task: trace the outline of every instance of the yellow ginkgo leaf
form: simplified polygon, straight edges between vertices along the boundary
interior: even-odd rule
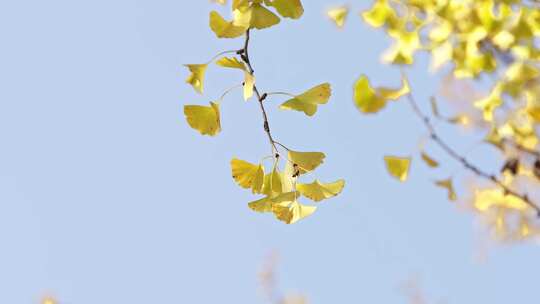
[[[238,69],[244,71],[245,78],[244,79],[244,99],[247,100],[252,97],[254,92],[255,78],[248,70],[245,64],[234,57],[230,58],[228,57],[224,57],[219,59],[216,63],[218,65],[227,68],[231,68]]]
[[[249,4],[251,0],[233,0],[232,5],[232,7],[233,11],[238,10],[246,10],[249,6]]]
[[[503,189],[497,188],[492,189],[488,189],[478,190],[475,193],[474,202],[474,206],[478,211],[483,212],[487,211],[493,207],[498,208],[512,209],[517,211],[521,211],[530,210],[530,206],[524,201],[520,198],[513,195],[505,194]]]
[[[255,78],[252,74],[247,71],[245,73],[245,78],[243,86],[244,90],[243,88],[244,101],[245,99],[246,101],[252,97],[254,92]]]
[[[287,160],[284,169],[282,173],[282,191],[284,192],[288,192],[293,191],[296,180],[299,174],[299,172],[298,165],[293,164],[292,161]]]
[[[375,113],[383,109],[386,105],[386,101],[378,96],[373,88],[369,85],[369,80],[364,74],[355,82],[354,89],[354,101],[356,106],[361,112],[366,113]]]
[[[212,2],[222,5],[225,5],[227,2],[227,0],[212,0]]]
[[[313,206],[309,206],[298,203],[296,199],[299,193],[293,192],[289,192],[281,195],[277,197],[273,200],[272,210],[277,219],[281,220],[287,224],[292,224],[314,213],[317,207]]]
[[[300,0],[274,0],[269,4],[277,10],[280,15],[287,18],[298,19],[303,15],[304,9]]]
[[[322,164],[326,154],[319,152],[304,152],[288,151],[288,157],[289,161],[296,165],[298,170],[299,174],[302,174],[307,172],[312,171],[316,168],[321,164]]]
[[[268,196],[273,197],[274,197],[282,193],[283,193],[282,181],[282,177],[278,170],[277,166],[275,166],[271,173],[265,175],[264,178],[263,182],[262,193]]]
[[[248,204],[249,208],[257,212],[262,213],[272,212],[272,207],[273,203],[271,198],[268,196],[264,197],[264,198],[250,202]]]
[[[439,166],[439,164],[438,162],[423,151],[421,153],[421,157],[424,162],[430,167],[435,168]]]
[[[304,113],[309,116],[312,116],[316,113],[318,105],[327,103],[331,95],[331,87],[329,83],[325,83],[320,85],[316,86],[301,94],[283,103],[280,107],[280,109],[293,110],[305,112]]]
[[[386,164],[387,170],[391,176],[392,176],[403,182],[407,180],[411,159],[409,158],[405,158],[393,156],[385,156],[384,159]]]
[[[235,57],[223,57],[216,61],[216,64],[222,67],[229,68],[239,69],[243,71],[246,71],[247,69],[244,63],[240,61]]]
[[[438,181],[435,182],[436,185],[443,188],[447,190],[448,194],[448,198],[450,201],[454,201],[457,200],[457,195],[454,189],[453,183],[451,178],[447,179],[446,179]]]
[[[327,11],[327,16],[334,22],[337,27],[343,27],[344,25],[349,12],[349,8],[346,6],[342,6],[340,7],[334,8]]]
[[[264,180],[264,168],[261,164],[257,165],[241,160],[237,159],[233,159],[231,162],[232,175],[234,180],[243,188],[251,188],[253,193],[261,193]]]
[[[383,87],[374,89],[370,85],[369,80],[365,75],[361,75],[354,85],[354,101],[357,108],[364,113],[376,113],[385,107],[388,100],[396,100],[409,93],[410,93],[410,88],[407,79],[403,76],[402,83],[402,88],[394,89]]]
[[[189,69],[191,73],[186,80],[186,83],[190,84],[198,93],[202,94],[204,89],[203,87],[206,69],[207,69],[207,64],[186,64],[188,65],[184,65]]]
[[[264,182],[264,175],[265,177],[264,171],[264,167],[261,165],[260,164],[252,184],[252,192],[255,193],[262,193]]]
[[[447,41],[443,43],[442,44],[435,47],[431,50],[431,61],[430,70],[435,71],[451,60],[453,55],[453,48],[451,42]]]
[[[362,15],[364,21],[373,27],[380,27],[386,24],[392,24],[396,22],[397,17],[395,12],[393,8],[389,5],[387,0],[376,0],[373,6],[370,10],[363,12]]]
[[[312,183],[308,184],[302,184],[300,183],[296,185],[298,191],[304,196],[314,201],[319,202],[319,201],[333,197],[339,194],[342,190],[346,181],[342,179],[332,183],[322,183],[316,180]]]
[[[409,31],[395,30],[388,30],[389,36],[393,37],[395,41],[394,45],[385,53],[383,57],[383,61],[395,64],[411,65],[414,61],[414,55],[416,51],[420,49],[421,46],[419,33],[418,30]]]
[[[405,77],[402,77],[402,84],[401,88],[395,89],[383,87],[381,87],[377,89],[377,95],[381,98],[385,100],[397,100],[403,96],[404,96],[410,93],[410,89],[408,81]]]
[[[184,113],[186,117],[187,122],[192,128],[197,130],[203,135],[207,135],[214,136],[220,132],[221,128],[220,121],[220,117],[219,104],[217,103],[210,102],[210,106],[190,105],[184,106]]]
[[[502,84],[497,84],[492,90],[489,95],[484,98],[479,100],[474,103],[474,106],[482,110],[483,112],[483,117],[485,121],[489,122],[493,121],[494,115],[494,111],[502,105],[503,101],[501,96],[502,92]]]
[[[256,3],[253,3],[250,9],[251,13],[250,28],[262,29],[267,28],[275,25],[280,22],[280,18],[275,14],[260,4]]]
[[[244,34],[248,27],[242,24],[236,24],[233,22],[226,21],[220,14],[213,10],[210,14],[210,27],[215,34],[219,38],[235,38],[240,36]]]
[[[504,30],[502,30],[493,37],[493,43],[501,49],[505,51],[509,49],[515,41],[515,37],[514,36],[511,32]]]

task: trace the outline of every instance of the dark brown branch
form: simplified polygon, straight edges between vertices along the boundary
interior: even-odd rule
[[[409,102],[415,113],[422,121],[428,130],[431,138],[438,145],[450,156],[462,164],[465,168],[482,178],[490,181],[502,188],[506,194],[514,196],[520,199],[536,211],[537,214],[540,218],[540,207],[533,203],[529,198],[527,194],[520,194],[506,185],[496,176],[492,174],[489,174],[479,168],[458,153],[452,148],[440,137],[438,135],[428,116],[424,115],[411,93],[409,93],[408,98]]]
[[[255,84],[253,89],[256,96],[262,113],[263,119],[263,127],[268,137],[270,143],[276,156],[279,157],[278,150],[276,146],[277,142],[273,139],[269,125],[267,113],[263,103],[267,96],[266,92],[262,95]],[[241,57],[244,62],[247,66],[251,75],[254,76],[254,70],[251,64],[249,53],[250,29],[247,29],[245,36],[245,41],[243,49],[242,49],[237,52]],[[284,145],[277,143],[282,146]]]

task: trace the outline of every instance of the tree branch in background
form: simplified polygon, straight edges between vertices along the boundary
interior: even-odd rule
[[[462,156],[452,148],[437,134],[435,129],[431,122],[429,117],[423,114],[413,96],[410,92],[407,96],[410,105],[415,113],[422,121],[429,132],[430,138],[451,157],[462,164],[467,169],[483,179],[491,181],[503,189],[506,194],[514,196],[522,200],[534,210],[540,218],[540,207],[533,203],[529,198],[527,194],[521,194],[506,185],[496,176],[485,172]]]

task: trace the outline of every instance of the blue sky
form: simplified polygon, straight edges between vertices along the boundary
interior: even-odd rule
[[[411,277],[417,277],[430,299],[456,303],[533,303],[537,297],[538,249],[537,245],[488,246],[487,258],[480,258],[487,244],[473,215],[446,201],[444,192],[432,186],[432,179],[462,170],[441,155],[446,171],[436,175],[415,161],[410,181],[402,185],[387,176],[382,159],[383,154],[414,155],[424,130],[405,103],[396,103],[377,116],[361,116],[352,105],[352,83],[362,74],[368,74],[375,85],[398,85],[399,70],[380,64],[380,54],[389,43],[382,32],[370,30],[355,13],[369,5],[368,1],[357,4],[344,31],[336,29],[322,14],[333,3],[317,0],[305,1],[306,15],[299,21],[286,21],[271,30],[253,32],[251,55],[260,87],[267,91],[301,92],[326,80],[333,84],[333,98],[310,120],[301,113],[278,111],[279,98],[268,102],[270,121],[275,138],[299,151],[324,151],[328,157],[316,176],[322,180],[347,179],[343,194],[322,204],[315,215],[290,227],[268,216],[253,213],[245,204],[254,198],[233,183],[228,162],[235,157],[255,162],[269,151],[256,102],[244,103],[239,92],[231,93],[222,104],[222,133],[216,138],[203,137],[189,128],[182,115],[183,104],[204,104],[219,97],[225,89],[240,82],[241,74],[211,67],[208,72],[205,96],[197,95],[184,81],[188,73],[182,64],[204,62],[220,51],[240,48],[242,40],[217,40],[207,25],[210,9],[227,10],[205,1],[108,1],[26,0],[3,2],[0,6],[0,82],[0,136],[3,145],[0,154],[0,296],[5,303],[36,303],[43,295],[52,294],[64,303],[261,303],[256,274],[270,252],[280,252],[279,284],[283,291],[304,292],[313,303],[406,303],[399,286]],[[424,100],[436,90],[440,79],[426,72],[428,61],[421,57],[409,73],[416,99]],[[442,130],[460,149],[476,141],[475,134]],[[469,156],[489,167],[492,150],[476,149]]]

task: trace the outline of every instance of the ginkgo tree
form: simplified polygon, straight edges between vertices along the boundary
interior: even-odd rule
[[[381,112],[391,101],[405,99],[427,129],[427,138],[446,154],[476,176],[489,182],[491,186],[474,190],[472,205],[474,209],[485,217],[494,229],[495,236],[506,241],[540,236],[540,199],[538,193],[540,178],[540,154],[538,150],[540,115],[540,0],[375,0],[367,10],[360,13],[361,19],[373,28],[382,29],[394,41],[382,58],[384,62],[399,67],[403,76],[403,82],[400,88],[373,87],[366,75],[359,76],[354,86],[354,103],[359,111],[367,115]],[[407,68],[415,62],[415,55],[420,52],[427,53],[431,59],[431,67],[434,71],[450,73],[453,78],[467,81],[481,89],[488,83],[488,92],[469,101],[480,114],[480,119],[474,120],[474,114],[463,113],[450,117],[440,114],[436,95],[424,103],[417,102],[406,77]],[[483,169],[454,148],[440,136],[435,127],[438,121],[458,126],[467,125],[486,130],[484,143],[495,146],[503,160],[499,168]],[[390,175],[403,182],[408,178],[412,156],[385,156],[384,160]],[[348,5],[329,10],[328,15],[338,26],[342,27],[349,12]],[[455,201],[459,198],[454,188],[453,177],[435,181],[435,185],[447,191],[449,200]],[[418,150],[419,157],[428,167],[436,169],[440,166],[439,162],[422,148]],[[431,111],[423,111],[423,107],[430,107]]]
[[[286,99],[279,107],[280,109],[299,111],[308,116],[315,115],[319,106],[327,103],[331,96],[331,86],[327,83],[317,85],[300,94],[292,94],[279,91],[267,92],[257,87],[250,55],[250,39],[255,30],[268,29],[280,23],[281,18],[298,19],[303,15],[304,9],[300,0],[233,0],[231,4],[232,20],[227,20],[214,10],[209,14],[209,26],[217,38],[227,38],[231,39],[243,37],[243,45],[240,49],[221,52],[206,63],[200,64],[187,64],[190,74],[185,81],[197,92],[203,95],[205,75],[209,66],[214,63],[218,67],[236,70],[243,74],[243,83],[225,91],[221,97],[207,105],[184,105],[184,114],[189,125],[203,135],[216,136],[221,132],[220,103],[233,89],[243,87],[243,100],[248,101],[255,100],[259,105],[263,121],[263,129],[268,139],[272,154],[262,157],[260,162],[254,163],[235,158],[231,162],[232,177],[240,187],[250,190],[253,194],[262,196],[247,204],[253,211],[264,213],[273,213],[276,218],[288,224],[294,223],[314,213],[317,207],[298,202],[301,196],[316,202],[336,196],[341,192],[344,186],[344,180],[327,183],[316,180],[305,183],[300,181],[323,163],[326,154],[319,152],[303,152],[292,150],[275,139],[270,127],[265,100],[286,95]],[[228,1],[220,0],[215,2],[225,5]],[[266,167],[265,161],[271,161],[271,165]]]

